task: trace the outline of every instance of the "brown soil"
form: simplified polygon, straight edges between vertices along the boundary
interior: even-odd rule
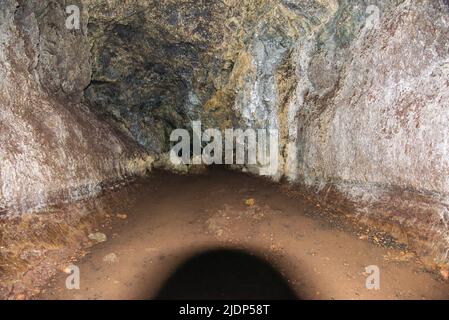
[[[304,299],[449,299],[449,283],[443,281],[439,274],[428,272],[415,256],[389,238],[370,230],[367,234],[342,217],[330,214],[305,198],[289,196],[281,185],[238,173],[211,169],[207,174],[191,176],[179,176],[156,171],[148,180],[139,183],[130,196],[136,200],[119,217],[112,213],[110,224],[99,230],[107,235],[108,240],[87,249],[74,264],[80,268],[81,290],[68,290],[65,286],[66,274],[61,271],[34,299],[150,299],[156,297],[164,284],[188,258],[208,250],[224,248],[242,250],[266,260],[277,269],[297,295]],[[374,291],[366,289],[365,267],[375,265],[380,268],[380,290]],[[203,267],[194,277],[207,277],[208,268]],[[117,256],[117,261],[104,262],[104,257],[112,253]],[[223,261],[223,268],[229,268]]]

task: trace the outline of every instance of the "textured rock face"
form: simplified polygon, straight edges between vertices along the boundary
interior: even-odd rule
[[[132,140],[125,137],[107,123],[102,122],[84,106],[77,103],[90,80],[90,68],[87,41],[82,30],[71,32],[65,29],[65,8],[52,1],[45,2],[2,1],[0,20],[0,99],[1,103],[0,120],[0,213],[5,216],[44,208],[50,204],[77,200],[95,195],[105,187],[143,170],[149,160]]]
[[[222,14],[224,8],[220,1],[184,1],[164,0],[144,1],[95,0],[85,2],[90,12],[89,21],[89,40],[92,44],[93,62],[93,71],[92,82],[86,91],[86,98],[100,113],[110,115],[142,146],[158,152],[168,151],[169,144],[167,138],[173,129],[187,127],[191,120],[197,120],[200,116],[201,106],[214,90],[213,83],[223,64],[220,60],[220,56],[215,54],[217,46],[221,44],[223,23]]]
[[[253,35],[238,55],[228,88],[235,98],[230,104],[248,125],[277,128],[281,131],[283,164],[278,174],[315,190],[324,202],[330,191],[342,196],[360,218],[383,226],[424,255],[429,255],[446,262],[449,236],[447,202],[448,198],[447,107],[449,101],[448,78],[448,30],[449,8],[445,1],[424,1],[419,4],[409,1],[350,2],[346,1],[324,3],[315,1],[293,3],[271,1],[263,7],[268,9],[254,26]]]
[[[339,68],[338,79],[326,85],[322,83],[322,75],[326,70],[313,70],[322,66],[312,66],[308,73],[312,86],[305,103],[315,109],[309,114],[304,113],[298,122],[303,123],[303,151],[301,173],[309,183],[317,178],[388,184],[428,191],[433,190],[448,191],[447,178],[447,151],[445,146],[447,133],[444,114],[449,96],[447,84],[448,74],[448,48],[447,9],[435,2],[421,6],[405,3],[386,12],[378,29],[364,35],[363,31],[352,42],[343,61],[343,69],[335,63],[335,69]],[[318,53],[317,59],[321,59],[323,48]]]
[[[299,173],[304,182],[319,189],[331,185],[356,205],[358,214],[369,220],[387,221],[397,226],[403,238],[424,254],[431,252],[441,260],[446,260],[449,236],[447,202],[448,189],[447,106],[449,101],[448,72],[449,51],[448,6],[444,2],[430,1],[419,4],[405,1],[400,4],[382,8],[379,24],[373,30],[361,29],[349,43],[342,60],[336,59],[331,68],[337,70],[335,80],[325,83],[321,82],[323,70],[311,63],[308,75],[311,85],[299,115]],[[329,51],[325,48],[318,48],[312,59],[320,59]]]

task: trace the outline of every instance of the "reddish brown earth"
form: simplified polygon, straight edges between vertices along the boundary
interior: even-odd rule
[[[163,284],[184,260],[205,250],[221,248],[243,249],[266,260],[279,270],[298,295],[306,299],[449,299],[449,284],[442,279],[439,274],[427,271],[415,256],[389,238],[372,230],[362,230],[340,216],[333,215],[300,196],[290,197],[281,185],[234,172],[212,170],[206,174],[191,176],[179,176],[157,171],[147,180],[140,183],[129,196],[133,202],[120,217],[111,214],[110,223],[99,230],[107,235],[109,240],[86,249],[74,263],[80,268],[81,290],[68,290],[65,286],[66,274],[62,271],[34,298],[43,299],[147,299],[155,297]],[[381,273],[381,287],[379,291],[366,290],[365,266],[378,265]],[[104,257],[112,253],[118,257],[114,263],[103,262]]]

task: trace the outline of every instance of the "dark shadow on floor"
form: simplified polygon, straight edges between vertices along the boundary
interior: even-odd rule
[[[299,299],[279,272],[264,260],[244,252],[235,250],[214,250],[193,257],[181,265],[167,281],[154,299],[161,300],[174,300],[189,299],[198,300],[209,299],[221,300],[225,299],[234,300],[248,299],[253,300],[292,300]]]

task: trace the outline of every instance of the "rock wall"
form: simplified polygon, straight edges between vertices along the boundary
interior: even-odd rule
[[[65,29],[65,4],[60,1],[24,1],[2,0],[0,6],[0,214],[4,217],[42,209],[51,204],[74,201],[96,195],[104,188],[133,175],[142,173],[151,166],[152,157],[141,150],[135,142],[104,121],[100,121],[81,101],[84,88],[89,84],[91,71],[89,48],[86,36],[86,22],[79,31]]]
[[[189,127],[191,121],[201,118],[201,107],[214,91],[214,80],[221,72],[222,62],[220,56],[216,54],[216,49],[222,40],[223,19],[221,18],[225,9],[221,1],[173,0],[153,0],[149,1],[129,0],[92,0],[84,2],[89,14],[89,41],[92,46],[93,60],[93,72],[92,81],[86,92],[86,98],[95,109],[113,119],[126,132],[145,148],[159,153],[168,151],[170,146],[168,139],[172,130],[179,128]]]
[[[237,23],[236,38],[244,40],[245,44],[233,52],[234,67],[229,81],[220,88],[212,102],[230,107],[248,126],[278,128],[281,134],[281,155],[283,159],[277,178],[284,177],[315,192],[320,201],[336,206],[330,199],[341,202],[361,220],[387,229],[422,255],[434,257],[437,263],[447,262],[449,249],[448,178],[448,112],[449,6],[445,1],[263,1],[254,5],[266,11],[260,12],[251,7]],[[258,19],[249,29],[245,22]],[[219,99],[224,96],[233,99]]]
[[[395,226],[397,236],[425,255],[431,254],[439,261],[448,261],[449,238],[448,191],[448,151],[449,59],[449,6],[443,1],[403,1],[395,5],[386,6],[378,5],[381,15],[378,24],[371,29],[364,26],[341,50],[343,54],[329,64],[321,63],[331,51],[325,46],[318,46],[309,66],[308,77],[312,85],[307,92],[299,116],[298,152],[299,175],[305,184],[320,190],[326,187],[335,186],[337,191],[354,203],[359,216],[370,221],[384,221]],[[327,84],[322,82],[324,72],[334,76]],[[341,43],[337,42],[336,47],[341,47]]]

